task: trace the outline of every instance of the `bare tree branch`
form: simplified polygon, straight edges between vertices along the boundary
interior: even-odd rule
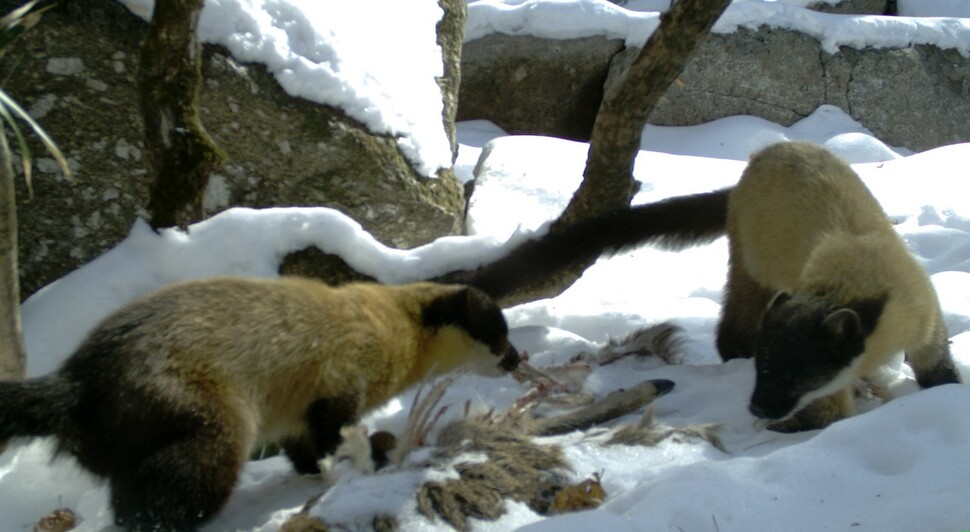
[[[731,0],[679,0],[662,16],[660,26],[650,37],[619,83],[605,96],[594,124],[583,182],[560,217],[553,226],[553,230],[569,224],[577,219],[627,206],[637,189],[632,175],[635,158],[640,148],[642,131],[656,104],[683,70],[693,53],[709,33],[712,26],[729,4]]]
[[[196,35],[197,24],[204,0],[168,0],[155,3],[153,18],[142,50],[139,79],[140,101],[146,136],[146,151],[153,182],[148,206],[151,216],[151,226],[156,229],[178,225],[183,227],[202,219],[202,197],[211,171],[221,165],[226,157],[203,128],[199,115],[199,98],[201,78],[202,49]]]
[[[442,51],[442,55],[444,71],[442,76],[436,79],[441,91],[444,104],[443,111],[444,126],[450,142],[453,162],[457,158],[458,148],[455,126],[455,120],[458,104],[458,95],[461,78],[460,66],[463,43],[464,29],[467,17],[467,0],[438,0],[443,12],[443,16],[436,29],[438,43]]]
[[[731,0],[678,0],[662,18],[661,23],[621,79],[605,97],[594,124],[583,181],[563,213],[552,225],[546,239],[552,239],[576,222],[594,215],[627,208],[636,190],[636,183],[632,174],[635,158],[639,150],[642,131],[650,114],[671,83],[680,75],[692,54],[707,35],[714,23]],[[588,251],[570,250],[570,256],[538,256],[548,247],[527,244],[515,249],[509,256],[471,272],[452,272],[435,280],[471,283],[489,292],[505,306],[557,295],[569,287],[608,245]],[[689,224],[683,213],[697,210],[693,200],[685,203],[676,202],[659,210],[663,216],[655,223],[669,231],[680,223]],[[714,235],[722,224],[723,214],[710,213],[703,225]],[[719,193],[710,197],[725,200],[726,194]],[[699,202],[705,205],[710,198],[700,197]],[[550,271],[549,264],[554,262],[555,271]]]

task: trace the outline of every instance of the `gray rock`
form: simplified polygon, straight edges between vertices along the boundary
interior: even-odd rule
[[[694,125],[733,115],[753,115],[784,125],[789,125],[813,112],[819,105],[828,104],[838,106],[888,144],[921,151],[953,143],[970,141],[970,60],[957,52],[924,45],[898,49],[857,49],[844,47],[834,54],[825,53],[814,38],[797,32],[764,26],[755,31],[742,28],[732,34],[712,34],[702,45],[680,77],[658,104],[649,120],[650,124],[678,126]],[[638,50],[626,50],[615,59],[607,85],[614,83],[619,71],[631,62]]]
[[[602,96],[610,59],[624,47],[622,41],[594,37],[565,40],[540,39],[535,37],[493,34],[465,43],[462,61],[462,80],[459,98],[458,121],[485,118],[512,133],[530,134],[538,133],[573,139],[588,139]]]
[[[859,14],[882,15],[886,14],[890,12],[890,2],[886,0],[844,0],[833,5],[826,2],[820,2],[807,6],[811,9],[823,12],[839,14]]]
[[[845,85],[847,112],[870,129],[882,140],[890,144],[921,151],[948,144],[970,141],[970,61],[953,50],[942,50],[932,46],[918,45],[911,48],[883,50],[879,49],[861,51],[844,48],[840,54],[849,65],[851,76]]]
[[[780,31],[765,27],[756,32],[743,28],[732,34],[711,34],[695,53],[677,82],[673,84],[655,108],[649,120],[653,125],[676,126],[694,125],[734,115],[754,115],[780,124],[790,124],[811,113],[824,99],[825,79],[817,41],[805,35],[788,31]],[[639,53],[639,49],[630,49],[619,55],[611,66],[608,88]]]
[[[787,126],[807,116],[822,104],[836,105],[888,143],[918,151],[952,143],[970,141],[970,60],[957,52],[924,45],[898,49],[857,49],[844,47],[833,55],[823,50],[815,38],[798,32],[763,26],[757,30],[741,28],[730,34],[712,34],[700,47],[684,71],[654,109],[650,124],[687,127],[734,115],[753,115]],[[487,118],[512,133],[531,133],[586,140],[602,93],[591,87],[599,73],[597,61],[611,61],[605,86],[608,91],[639,52],[636,48],[613,53],[618,42],[596,37],[575,41],[559,41],[520,36],[491,35],[466,44],[458,119]],[[894,9],[891,2],[864,2],[860,0],[829,6],[824,10],[880,13]]]

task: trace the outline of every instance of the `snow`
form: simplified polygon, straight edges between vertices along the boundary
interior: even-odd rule
[[[935,0],[931,1],[921,0],[898,0],[897,6],[899,14],[904,16],[919,17],[961,17],[965,18],[970,17],[970,4],[963,0]]]
[[[558,39],[600,36],[624,40],[628,46],[641,46],[659,24],[659,13],[648,11],[644,12],[632,11],[608,2],[599,0],[527,0],[523,1],[479,0],[469,2],[469,14],[465,37],[466,41],[471,41],[492,33],[501,33],[513,35],[528,35],[545,38]]]
[[[650,379],[671,379],[677,387],[655,404],[657,421],[672,426],[719,422],[726,453],[703,442],[665,442],[655,447],[602,446],[607,436],[602,429],[541,440],[562,445],[577,481],[600,472],[608,499],[599,509],[546,519],[513,502],[498,522],[474,521],[474,530],[582,531],[589,530],[961,530],[970,528],[970,461],[970,386],[954,385],[919,391],[905,364],[887,369],[893,400],[860,402],[860,414],[820,431],[789,435],[755,430],[746,408],[754,377],[749,359],[720,364],[713,343],[728,255],[724,239],[677,253],[645,248],[597,262],[563,295],[507,309],[513,343],[539,364],[555,364],[651,323],[670,320],[685,329],[684,363],[670,366],[651,358],[630,358],[596,369],[584,386],[597,396]],[[355,222],[330,209],[233,209],[192,227],[188,234],[169,230],[156,235],[140,220],[123,243],[31,297],[22,307],[31,376],[52,371],[101,317],[143,293],[179,280],[226,274],[272,277],[283,254],[314,244],[384,282],[401,283],[492,260],[558,214],[580,180],[587,145],[550,138],[509,136],[490,123],[478,121],[459,125],[460,154],[454,168],[463,179],[480,178],[469,213],[474,236],[444,238],[412,250],[393,250],[378,243]],[[836,108],[824,107],[789,128],[751,117],[733,117],[690,128],[646,128],[634,173],[642,185],[635,204],[733,185],[751,152],[776,141],[794,139],[820,142],[850,162],[877,196],[937,288],[960,372],[970,378],[970,208],[965,189],[965,162],[970,156],[970,143],[915,153],[885,144]],[[230,47],[237,59],[266,61],[288,91],[372,114],[374,130],[399,132],[407,145],[424,148],[443,142],[425,119],[394,117],[405,111],[440,121],[440,104],[424,106],[417,93],[428,92],[433,41],[434,3],[404,2],[337,3],[285,0],[208,0],[201,31]],[[107,488],[66,458],[50,461],[50,441],[12,446],[0,456],[0,530],[23,530],[56,508],[69,507],[79,516],[79,531],[112,530]],[[297,476],[282,457],[249,462],[227,507],[204,530],[272,531],[324,488],[319,478]],[[412,491],[427,476],[447,474],[406,468],[369,475],[344,475],[313,510],[333,523],[365,529],[376,510],[394,514],[402,530],[445,530],[417,514]],[[817,16],[798,8],[798,2],[736,2],[730,10],[786,27],[803,24],[833,39],[851,25],[855,42],[909,44],[914,34],[967,50],[966,20]],[[481,2],[471,2],[469,27],[490,27],[479,18],[505,12],[502,26],[518,33],[537,31],[545,15],[558,21],[563,36],[581,36],[590,21],[610,19],[623,35],[622,15],[657,1],[633,0],[624,8],[590,0]],[[443,400],[457,406],[470,398],[477,408],[505,408],[526,390],[512,379],[462,376]],[[353,48],[385,41],[393,38],[397,68],[423,79],[421,87],[390,81],[370,69],[378,66]],[[414,392],[410,390],[364,420],[370,428],[399,431]],[[961,2],[900,0],[900,8],[928,15],[960,16]],[[152,5],[144,0],[126,0],[134,12],[148,15]],[[639,26],[655,15],[637,15]]]
[[[732,33],[740,27],[756,29],[762,25],[801,32],[817,38],[827,53],[835,53],[844,46],[860,49],[865,47],[894,48],[923,44],[956,49],[966,58],[970,54],[970,22],[956,17],[969,17],[967,4],[958,0],[929,2],[914,0],[904,6],[905,17],[876,16],[848,16],[817,12],[803,8],[804,1],[785,2],[762,0],[734,0],[711,30],[716,33]],[[466,29],[466,40],[473,40],[492,33],[534,36],[555,39],[585,37],[596,35],[623,40],[627,46],[641,47],[659,23],[659,14],[653,10],[664,7],[665,3],[632,1],[621,7],[601,0],[478,0],[469,2],[469,23]]]
[[[839,154],[849,163],[875,162],[898,158],[912,153],[904,148],[893,148],[873,139],[873,133],[854,120],[839,108],[831,105],[822,105],[807,117],[787,127],[781,126],[756,117],[744,116],[727,117],[690,129],[649,125],[645,128],[641,144],[646,149],[668,153],[745,161],[750,153],[772,143],[791,140],[809,141],[823,145]],[[735,137],[730,133],[739,129],[749,132],[745,137]]]

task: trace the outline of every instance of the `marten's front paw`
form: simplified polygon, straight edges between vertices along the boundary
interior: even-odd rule
[[[812,424],[800,419],[796,416],[785,420],[768,424],[767,429],[777,432],[786,433],[792,433],[818,429],[823,427]]]
[[[833,422],[844,417],[837,414],[828,409],[820,408],[813,408],[809,406],[787,419],[767,424],[767,428],[770,430],[783,433],[790,433],[821,429],[826,427]]]

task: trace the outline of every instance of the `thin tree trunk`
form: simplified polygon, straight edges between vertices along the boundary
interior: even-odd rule
[[[184,226],[203,219],[202,198],[208,182],[209,173],[223,163],[226,157],[203,128],[199,115],[199,99],[201,79],[202,49],[195,32],[204,0],[167,0],[156,2],[152,21],[142,49],[139,79],[140,101],[146,136],[146,152],[153,181],[148,207],[153,228]]]
[[[452,163],[457,157],[458,147],[455,126],[455,118],[457,113],[459,88],[461,79],[460,66],[463,43],[464,29],[467,17],[467,0],[438,0],[444,13],[436,28],[438,43],[442,50],[443,70],[443,76],[436,79],[440,88],[444,104],[443,111],[443,121],[452,152]]]
[[[14,175],[10,149],[1,122],[0,125],[0,181],[0,380],[19,379],[26,377],[26,354],[22,336],[22,329],[20,313],[19,283],[17,261],[17,235],[16,204],[14,186]]]
[[[681,74],[692,54],[708,35],[713,25],[729,4],[731,0],[679,0],[662,16],[660,26],[650,37],[619,83],[605,96],[594,123],[583,182],[560,217],[555,223],[552,230],[584,217],[628,206],[637,189],[633,176],[634,161],[639,150],[642,133],[648,118],[657,103],[677,77]]]
[[[642,131],[655,105],[683,70],[694,51],[702,42],[731,0],[678,0],[662,18],[660,24],[622,78],[604,98],[594,123],[583,181],[563,213],[551,226],[550,233],[555,233],[580,219],[627,207],[636,191],[636,182],[632,175],[635,158],[640,149]],[[557,270],[537,280],[529,276],[507,271],[510,264],[520,263],[514,249],[509,256],[470,272],[452,272],[435,279],[446,282],[467,282],[481,278],[502,279],[503,292],[499,297],[500,305],[507,306],[558,295],[574,283],[597,258],[595,253],[560,265]],[[526,246],[518,248],[527,254]]]

